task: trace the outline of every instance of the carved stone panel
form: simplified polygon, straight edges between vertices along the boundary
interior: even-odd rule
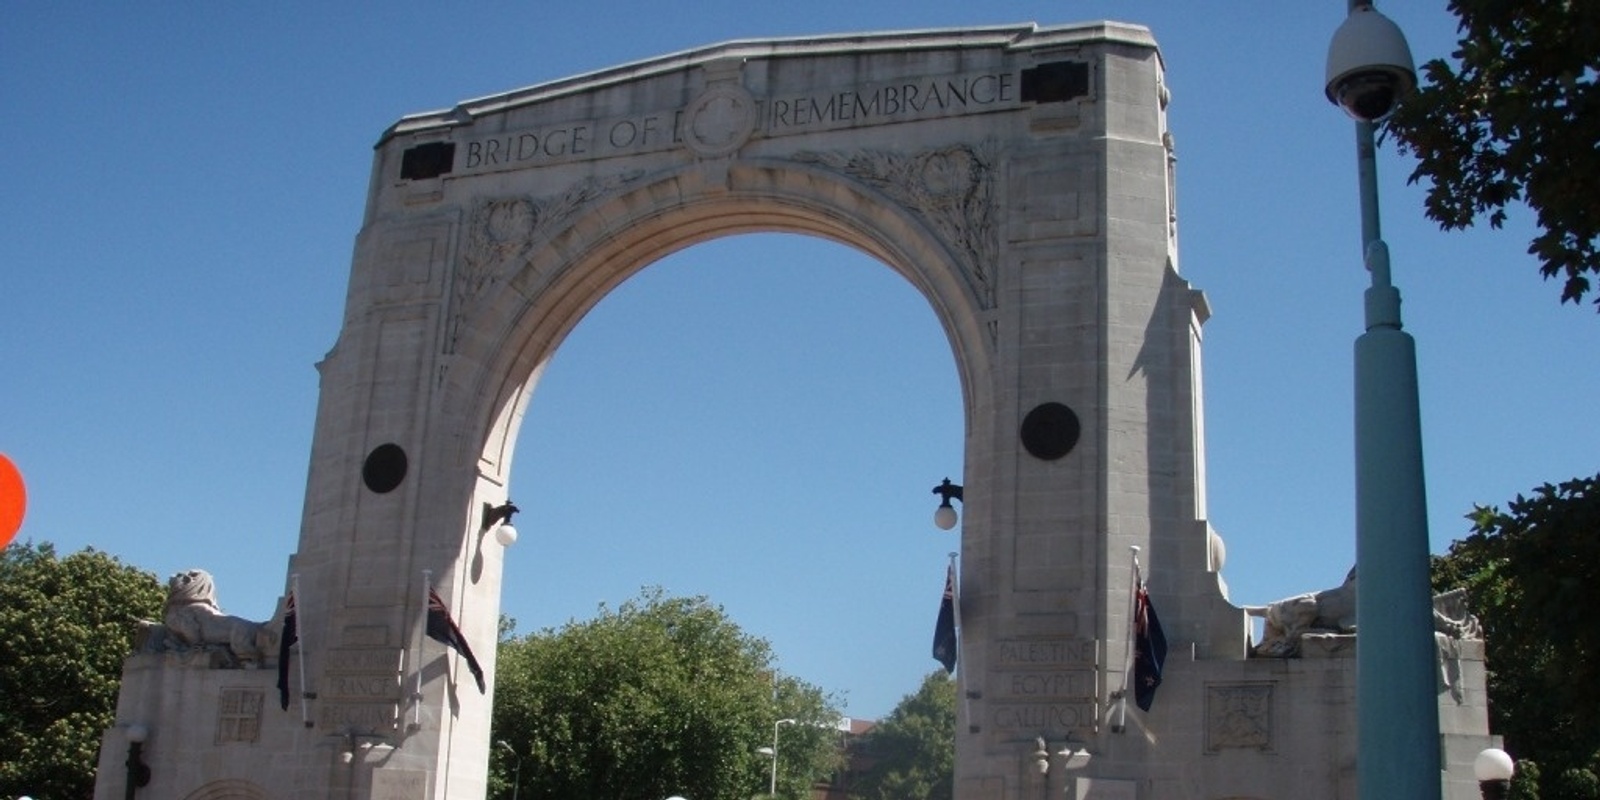
[[[1216,684],[1207,686],[1205,704],[1205,750],[1214,753],[1226,749],[1257,749],[1270,752],[1273,748],[1273,683],[1251,683],[1247,684]]]
[[[220,693],[215,741],[219,744],[232,743],[255,743],[260,739],[261,713],[264,701],[264,692],[258,689],[242,688],[223,688]]]
[[[1074,800],[1138,800],[1137,783],[1133,781],[1098,778],[1079,777],[1076,781]]]
[[[988,682],[989,724],[1000,733],[1049,733],[1086,735],[1095,729],[1097,714],[1097,644],[1094,640],[1059,637],[1025,637],[999,642],[997,662]]]
[[[420,770],[384,770],[372,772],[371,797],[375,800],[427,800],[427,774]]]
[[[451,232],[450,223],[439,223],[434,225],[417,226],[389,241],[382,248],[381,264],[375,269],[377,281],[375,303],[390,304],[435,300],[441,291],[444,268]]]
[[[399,650],[392,648],[336,648],[328,652],[318,723],[323,729],[337,731],[378,732],[393,730],[397,724],[400,694]]]

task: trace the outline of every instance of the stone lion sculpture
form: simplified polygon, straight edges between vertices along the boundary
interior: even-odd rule
[[[1253,650],[1254,655],[1286,658],[1300,655],[1302,638],[1309,633],[1356,634],[1357,578],[1354,566],[1340,587],[1291,597],[1262,606],[1245,606],[1247,614],[1264,618],[1262,641]],[[1469,612],[1465,589],[1458,589],[1434,597],[1432,612],[1435,632],[1443,649],[1450,641],[1482,639],[1482,629],[1478,619]]]
[[[1291,657],[1299,654],[1301,636],[1309,632],[1352,633],[1356,630],[1357,571],[1352,567],[1342,585],[1330,589],[1299,595],[1274,602],[1264,606],[1245,606],[1247,614],[1264,618],[1263,639],[1254,649],[1255,654],[1270,657]]]
[[[225,649],[235,663],[246,666],[258,666],[273,649],[276,637],[267,624],[224,614],[216,603],[216,592],[212,576],[204,570],[192,569],[173,575],[168,582],[168,593],[161,624],[145,622],[140,649],[146,652],[198,649]]]

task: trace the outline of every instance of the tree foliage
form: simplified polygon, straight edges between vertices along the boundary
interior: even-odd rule
[[[1496,507],[1477,507],[1469,516],[1474,526],[1468,538],[1453,543],[1447,554],[1434,560],[1434,584],[1440,590],[1466,587],[1472,608],[1484,626],[1491,729],[1505,737],[1506,749],[1521,761],[1529,758],[1540,766],[1540,796],[1550,800],[1587,797],[1600,757],[1600,681],[1600,628],[1593,615],[1600,602],[1600,479],[1599,475],[1541,487],[1510,502],[1505,512]]]
[[[926,676],[916,692],[904,697],[888,717],[867,733],[861,750],[870,765],[854,786],[857,795],[865,800],[941,800],[953,796],[957,684],[942,670],[935,670]]]
[[[1600,62],[1600,2],[1502,2],[1498,0],[1452,0],[1448,8],[1459,17],[1459,48],[1452,55],[1455,65],[1439,58],[1422,65],[1422,87],[1403,102],[1386,126],[1401,148],[1420,159],[1410,180],[1430,179],[1425,213],[1446,229],[1466,228],[1485,216],[1493,228],[1504,223],[1507,205],[1523,202],[1535,212],[1540,232],[1528,247],[1546,278],[1563,278],[1561,301],[1578,303],[1591,290],[1590,274],[1600,273],[1600,88],[1595,85]]]
[[[158,619],[166,594],[156,577],[91,548],[59,559],[51,544],[13,544],[0,555],[0,797],[85,797],[92,794],[99,742],[104,731],[113,723],[123,661],[131,651],[139,619]]]
[[[510,747],[495,746],[491,797],[510,798],[517,759],[521,761],[520,799],[589,797],[598,800],[683,796],[701,800],[743,800],[767,793],[772,759],[756,749],[769,746],[778,731],[779,797],[804,798],[814,780],[830,773],[838,762],[835,708],[821,690],[776,672],[769,644],[742,631],[705,598],[668,598],[658,589],[649,589],[613,611],[603,606],[595,619],[500,642],[492,736]],[[774,726],[782,718],[795,723]]]

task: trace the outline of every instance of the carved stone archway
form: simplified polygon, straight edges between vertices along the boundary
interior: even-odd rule
[[[542,366],[583,314],[636,270],[673,251],[735,232],[780,231],[817,235],[872,254],[926,296],[953,346],[967,416],[962,655],[971,693],[959,741],[964,795],[1023,780],[1020,743],[1097,737],[1124,666],[1114,655],[1125,624],[1130,544],[1144,548],[1153,563],[1208,574],[1209,533],[1199,515],[1196,340],[1205,304],[1177,275],[1162,63],[1146,31],[1129,26],[1023,27],[727,44],[405,118],[383,137],[355,266],[345,333],[323,366],[324,398],[311,486],[329,502],[310,502],[296,568],[302,574],[381,562],[396,579],[345,584],[344,626],[403,650],[415,624],[403,613],[424,569],[431,571],[470,639],[491,642],[498,609],[500,556],[477,531],[478,508],[503,502],[518,425]],[[414,770],[439,792],[473,791],[482,779],[487,758],[488,702],[428,673],[443,655],[427,651],[421,703],[400,700],[389,768]],[[377,446],[394,443],[406,453],[412,472],[392,493],[378,494],[350,481]],[[356,698],[319,692],[319,726],[370,724],[381,715]],[[1180,626],[1216,607],[1221,594],[1194,581],[1196,601],[1169,613]],[[337,624],[321,633],[335,659],[357,651]],[[1042,458],[1028,436],[1060,442],[1069,428],[1083,433]],[[1242,623],[1214,645],[1243,652]]]
[[[425,579],[448,607],[492,683],[503,557],[484,526],[484,509],[504,502],[518,425],[544,365],[584,314],[631,274],[669,253],[723,235],[777,230],[824,237],[870,254],[911,283],[932,306],[956,357],[966,419],[960,600],[963,689],[957,738],[956,799],[1052,797],[1069,790],[1099,798],[1263,796],[1310,781],[1332,798],[1352,770],[1352,710],[1316,693],[1316,724],[1289,715],[1297,685],[1318,693],[1353,676],[1353,662],[1323,660],[1286,672],[1248,660],[1246,615],[1225,600],[1220,541],[1205,520],[1199,357],[1206,301],[1178,275],[1171,143],[1163,62],[1147,30],[1111,22],[732,42],[403,117],[379,139],[340,338],[319,367],[322,383],[299,547],[291,562],[300,638],[294,654],[308,691],[278,697],[270,670],[221,673],[136,656],[126,672],[118,723],[151,725],[152,796],[183,797],[219,779],[248,780],[280,798],[482,798],[485,789],[491,698],[477,691],[462,657],[423,635]],[[1133,547],[1139,547],[1172,651],[1159,706],[1122,718],[1114,695],[1126,686]],[[99,797],[117,797],[120,727],[105,736]],[[1301,745],[1328,756],[1310,767],[1295,755]]]

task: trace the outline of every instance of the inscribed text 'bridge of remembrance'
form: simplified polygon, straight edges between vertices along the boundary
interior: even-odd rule
[[[483,798],[503,554],[484,522],[484,507],[503,504],[517,429],[543,366],[582,316],[625,278],[671,252],[724,235],[771,230],[816,235],[865,251],[913,285],[933,307],[954,351],[966,413],[956,798],[1346,798],[1354,790],[1354,661],[1334,645],[1296,659],[1251,659],[1246,612],[1226,601],[1220,540],[1205,521],[1199,355],[1206,300],[1177,273],[1173,176],[1163,59],[1145,28],[1106,23],[1042,28],[1025,26],[736,42],[658,58],[404,118],[380,138],[340,336],[324,362],[301,535],[289,568],[300,613],[291,682],[306,681],[280,711],[275,669],[229,669],[189,653],[141,653],[128,660],[117,725],[106,733],[97,797],[114,798],[125,789],[131,726],[147,726],[148,798]],[[1132,547],[1139,547],[1170,647],[1164,685],[1148,713],[1129,707],[1122,727],[1114,694],[1126,685]],[[1455,691],[1441,693],[1451,776],[1484,742],[1480,649],[1463,648]],[[460,655],[422,635],[424,572],[483,663],[491,691],[480,695]]]

